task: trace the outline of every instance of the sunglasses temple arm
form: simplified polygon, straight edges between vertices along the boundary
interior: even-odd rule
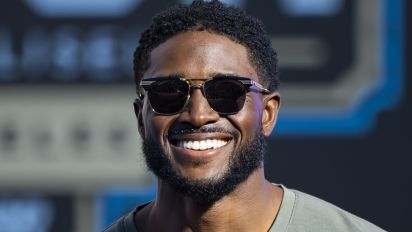
[[[144,85],[140,84],[141,85],[138,85],[136,89],[137,93],[137,99],[135,99],[140,101],[143,100],[144,96],[143,92],[144,90]]]
[[[256,87],[264,93],[270,93],[270,91],[262,86],[261,84],[253,80],[250,80],[250,83],[251,85]]]

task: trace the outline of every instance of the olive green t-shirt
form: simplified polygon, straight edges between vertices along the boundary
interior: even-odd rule
[[[278,185],[284,190],[284,193],[280,209],[276,218],[269,232],[355,232],[382,232],[383,230],[367,221],[362,219],[331,204],[318,198],[312,196],[295,190],[288,189],[282,185]],[[137,232],[133,219],[135,213],[146,205],[146,204],[138,207],[134,210],[121,218],[103,232]]]

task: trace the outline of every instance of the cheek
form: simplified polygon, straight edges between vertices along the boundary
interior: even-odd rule
[[[163,137],[165,133],[173,121],[174,120],[172,116],[166,116],[156,115],[147,105],[144,109],[144,113],[143,119],[145,130],[145,135],[149,138],[159,142],[159,143],[163,143]]]
[[[160,143],[164,143],[164,137],[169,128],[173,121],[170,117],[166,116],[161,116],[155,115],[157,116],[149,117],[147,121],[146,132],[151,138]]]
[[[234,115],[230,116],[232,121],[241,132],[242,139],[249,140],[251,135],[254,135],[259,128],[261,123],[261,119],[263,110],[262,107],[262,103],[260,97],[253,94],[252,96],[248,97],[246,101],[244,106],[240,112]]]
[[[152,138],[159,139],[159,135],[163,134],[162,131],[163,126],[162,123],[163,123],[161,119],[160,121],[159,118],[155,116],[156,117],[149,117],[147,121],[147,132]]]

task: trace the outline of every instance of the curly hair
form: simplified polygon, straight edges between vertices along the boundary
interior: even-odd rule
[[[262,22],[255,18],[248,15],[243,11],[237,8],[226,5],[216,0],[206,2],[202,0],[195,0],[189,5],[178,4],[157,14],[152,20],[152,24],[142,33],[139,44],[134,53],[134,71],[135,81],[137,86],[150,65],[150,53],[155,48],[178,33],[190,31],[200,31],[205,30],[220,35],[224,36],[246,47],[248,53],[248,57],[252,65],[258,73],[260,80],[268,89],[274,91],[280,85],[276,51],[272,47]]]

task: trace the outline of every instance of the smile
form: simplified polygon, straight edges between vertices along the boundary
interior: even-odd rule
[[[179,147],[192,150],[201,150],[214,149],[219,148],[225,146],[228,142],[228,140],[220,139],[206,139],[204,140],[182,140],[177,142],[176,145]]]

